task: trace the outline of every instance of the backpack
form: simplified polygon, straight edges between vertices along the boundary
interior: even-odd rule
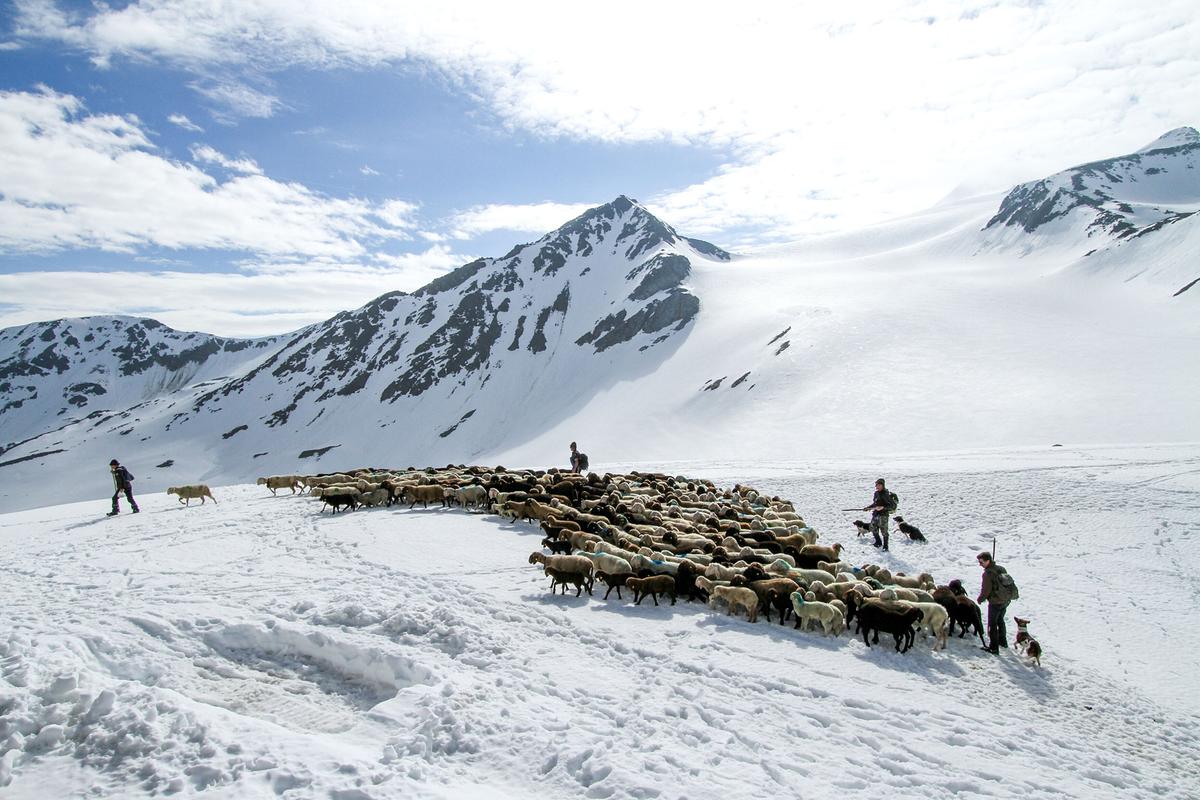
[[[898,495],[894,492],[888,491],[889,507],[889,511],[894,512],[898,509],[899,500]]]
[[[999,595],[998,600],[1007,603],[1019,599],[1019,590],[1012,576],[1006,572],[998,573],[996,582],[997,586],[995,592]]]
[[[577,458],[580,473],[588,470],[589,466],[589,461],[587,455],[581,452],[579,452]]]

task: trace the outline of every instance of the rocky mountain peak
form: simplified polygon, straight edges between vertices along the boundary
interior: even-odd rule
[[[1136,152],[1141,154],[1180,147],[1200,145],[1200,131],[1188,126],[1182,126],[1167,132]]]

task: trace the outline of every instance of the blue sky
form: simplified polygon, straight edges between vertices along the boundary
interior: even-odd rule
[[[851,12],[836,4],[608,3],[601,9],[552,3],[441,3],[150,0],[100,6],[44,0],[0,1],[0,325],[96,313],[152,313],[172,326],[238,335],[277,333],[312,322],[392,289],[411,290],[474,256],[498,255],[621,193],[636,197],[683,232],[735,249],[853,228],[920,210],[960,186],[997,191],[1083,161],[1135,150],[1168,129],[1200,120],[1200,13],[1191,2],[1164,2],[1151,14],[1108,0],[1084,3],[882,2]]]

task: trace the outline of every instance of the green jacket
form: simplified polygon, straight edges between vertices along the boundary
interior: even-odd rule
[[[999,581],[999,576],[1006,573],[1006,569],[993,561],[983,572],[978,602],[1001,603],[1008,603],[1011,599],[1005,596]]]

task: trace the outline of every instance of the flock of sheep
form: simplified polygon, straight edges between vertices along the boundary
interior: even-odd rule
[[[983,642],[982,612],[957,581],[938,587],[929,572],[911,576],[871,564],[854,566],[840,560],[841,544],[819,545],[817,532],[807,525],[789,502],[740,485],[722,491],[709,481],[649,473],[583,475],[556,471],[507,471],[504,467],[451,467],[399,471],[364,469],[339,474],[274,476],[257,479],[275,494],[282,488],[319,497],[332,513],[364,506],[436,504],[497,513],[512,520],[538,522],[545,534],[542,551],[530,554],[529,564],[539,564],[551,581],[549,590],[592,594],[596,579],[607,587],[604,597],[627,588],[635,605],[647,598],[706,602],[711,609],[725,605],[728,614],[744,614],[752,622],[775,611],[781,625],[792,617],[795,629],[815,629],[835,637],[854,622],[868,647],[882,633],[891,634],[900,653],[909,650],[919,629],[934,637],[934,649],[944,648],[957,623],[960,638],[972,630]]]

